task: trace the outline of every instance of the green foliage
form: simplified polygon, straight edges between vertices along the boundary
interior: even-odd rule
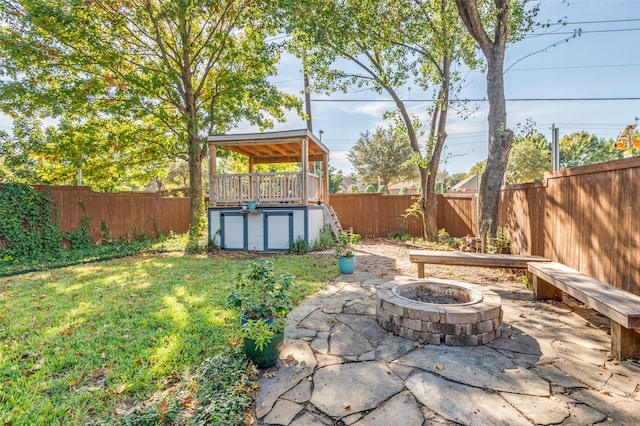
[[[56,135],[45,157],[51,179],[69,179],[71,172],[80,167],[87,170],[88,179],[113,185],[120,163],[141,175],[165,174],[166,164],[178,157],[188,161],[190,169],[189,194],[195,207],[202,197],[201,170],[208,148],[203,134],[222,134],[244,121],[262,128],[272,127],[275,121],[285,121],[285,109],[296,108],[299,112],[301,103],[297,96],[279,91],[267,78],[276,73],[280,45],[266,40],[280,30],[274,3],[265,2],[255,3],[231,1],[222,6],[217,2],[146,2],[88,2],[70,3],[37,0],[28,2],[4,2],[0,4],[3,24],[0,40],[0,73],[4,77],[0,85],[0,109],[15,114],[61,118],[61,124],[68,122],[68,128]],[[109,136],[113,128],[119,139],[109,145]]]
[[[257,320],[250,320],[245,322],[242,327],[242,333],[243,337],[251,339],[255,341],[255,350],[262,351],[273,339],[276,335],[284,331],[286,324],[285,318],[280,318],[270,321],[262,318]]]
[[[512,241],[509,236],[508,228],[504,227],[498,226],[496,232],[496,237],[492,238],[489,234],[485,236],[485,252],[490,253],[509,253]]]
[[[394,231],[387,234],[387,238],[394,240],[403,241],[407,241],[411,239],[411,237],[405,233],[401,231]]]
[[[381,185],[378,190],[378,193],[382,194],[386,194],[388,193],[387,189],[385,185]]]
[[[247,271],[237,275],[234,289],[229,295],[227,301],[228,305],[239,307],[247,319],[256,320],[262,318],[268,318],[273,315],[284,316],[292,309],[292,297],[291,293],[294,287],[294,277],[285,272],[277,278],[274,271],[274,264],[272,260],[262,259],[251,263]]]
[[[344,183],[344,177],[341,170],[336,170],[333,166],[329,166],[329,193],[332,194],[338,193],[341,189]]]
[[[196,375],[196,398],[200,403],[192,419],[193,423],[197,425],[218,425],[241,426],[247,424],[246,412],[253,402],[252,393],[257,387],[257,371],[248,361],[240,349],[229,349],[221,354],[206,360],[199,368]]]
[[[74,230],[66,232],[62,234],[63,240],[67,240],[70,244],[72,249],[77,249],[82,250],[90,248],[94,245],[93,241],[89,233],[89,224],[90,220],[88,216],[83,216],[82,220],[82,224]]]
[[[542,180],[544,173],[552,169],[552,163],[551,152],[546,140],[542,134],[536,132],[520,136],[515,138],[510,153],[505,176],[505,180],[507,184],[513,184],[524,183]]]
[[[290,243],[289,250],[290,252],[294,254],[301,255],[305,254],[310,250],[310,246],[306,240],[302,237],[299,236],[294,242]]]
[[[47,259],[53,259],[55,254],[62,246],[62,234],[59,230],[58,224],[53,221],[58,217],[50,194],[37,191],[25,184],[9,183],[0,185],[0,227],[0,259],[7,262],[38,258]]]
[[[399,194],[402,195],[407,195],[408,193],[408,188],[404,186],[403,186],[400,191]]]
[[[360,234],[352,233],[348,233],[343,231],[336,237],[335,254],[338,257],[345,257],[349,258],[355,255],[351,248],[355,244],[359,243],[361,240]]]
[[[603,138],[599,138],[595,135],[590,135],[585,131],[581,131],[562,137],[559,142],[559,146],[560,168],[569,168],[609,161],[612,160],[622,158],[622,152],[616,148],[613,141],[608,141]]]
[[[458,248],[460,245],[460,238],[452,237],[449,234],[444,228],[443,228],[439,230],[438,235],[438,240],[439,244],[452,248]]]
[[[477,174],[481,177],[485,171],[487,164],[487,160],[483,160],[473,165],[468,174],[464,177],[468,177]]]
[[[390,183],[415,178],[418,174],[418,169],[415,164],[406,164],[413,155],[413,150],[406,135],[392,129],[383,129],[379,127],[372,135],[369,131],[361,134],[358,140],[348,153],[347,157],[352,164],[358,177],[361,181],[368,182],[374,181],[379,178],[383,187],[386,188]]]
[[[377,192],[375,186],[373,185],[368,185],[365,190],[364,192],[367,193],[375,193]]]
[[[358,186],[354,184],[350,185],[347,192],[350,194],[358,194],[359,192]]]
[[[19,275],[0,279],[3,296],[0,300],[1,339],[0,354],[0,418],[8,424],[42,426],[54,424],[64,426],[83,424],[142,424],[156,420],[155,424],[244,425],[246,409],[251,405],[256,389],[256,372],[236,347],[241,346],[240,313],[225,306],[226,297],[232,289],[235,274],[244,270],[251,262],[234,254],[220,254],[214,257],[184,255],[186,237],[178,241],[165,241],[152,248],[165,253],[159,256],[149,255],[74,266],[58,270]],[[297,274],[294,302],[319,290],[339,273],[334,261],[328,257],[279,255],[272,258],[276,268]],[[129,416],[114,414],[122,406],[136,407]]]
[[[313,250],[317,251],[322,250],[333,247],[335,243],[332,230],[326,225],[321,231],[318,239],[314,244]]]
[[[45,136],[42,130],[42,122],[36,119],[25,117],[19,117],[13,123],[13,131],[11,136],[4,131],[0,131],[0,182],[38,183],[38,163],[32,152],[38,150],[44,143]]]

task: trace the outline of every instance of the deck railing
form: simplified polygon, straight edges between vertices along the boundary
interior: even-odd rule
[[[211,184],[211,204],[216,205],[220,204],[229,205],[245,203],[253,201],[261,203],[287,203],[298,204],[304,202],[303,191],[303,177],[301,172],[275,172],[273,173],[259,173],[214,175]],[[322,201],[323,187],[323,180],[315,174],[307,174],[307,201],[312,202]]]

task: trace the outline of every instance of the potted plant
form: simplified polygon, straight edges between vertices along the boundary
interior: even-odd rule
[[[274,365],[277,361],[284,338],[284,329],[287,321],[283,318],[278,318],[271,321],[264,319],[246,321],[242,326],[244,350],[246,355],[260,368],[265,368]]]
[[[338,264],[341,274],[352,274],[355,270],[355,256],[353,250],[351,249],[351,245],[357,243],[360,239],[360,234],[348,234],[345,232],[341,232],[337,237],[335,249],[335,253],[338,259]]]
[[[238,274],[234,290],[228,296],[228,304],[239,307],[242,313],[242,332],[244,339],[245,353],[261,367],[266,367],[274,364],[277,360],[278,352],[283,340],[286,321],[284,317],[291,309],[293,305],[291,297],[294,277],[286,273],[276,276],[274,270],[274,265],[272,261],[264,259],[253,262],[246,273]]]

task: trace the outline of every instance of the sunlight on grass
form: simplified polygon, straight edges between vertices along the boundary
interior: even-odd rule
[[[16,276],[0,278],[0,419],[13,424],[46,425],[52,424],[71,425],[107,418],[119,422],[116,408],[125,410],[170,386],[176,374],[195,369],[207,359],[221,353],[240,337],[239,312],[224,305],[236,273],[246,270],[251,260],[237,259],[233,255],[203,256],[185,256],[177,252],[171,255],[141,256]],[[320,289],[337,274],[337,268],[311,256],[272,256],[278,273],[287,272],[297,276],[296,299]]]

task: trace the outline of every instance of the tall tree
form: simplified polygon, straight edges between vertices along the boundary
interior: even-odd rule
[[[174,154],[188,161],[192,229],[196,229],[203,215],[202,161],[207,152],[206,134],[224,133],[242,120],[268,128],[274,119],[284,120],[284,107],[300,106],[296,98],[279,92],[266,78],[275,73],[279,54],[278,45],[265,41],[276,29],[275,2],[242,0],[142,0],[138,2],[120,1],[7,0],[0,3],[3,24],[0,35],[0,52],[6,59],[2,65],[2,73],[9,78],[0,82],[0,96],[4,110],[17,114],[36,109],[55,116],[74,113],[72,118],[108,115],[144,124],[151,122],[149,129],[158,135],[171,134],[163,148],[169,155]]]
[[[407,163],[413,152],[406,135],[390,129],[383,129],[379,127],[373,134],[368,131],[362,134],[356,143],[346,155],[353,166],[360,182],[373,183],[379,179],[382,186],[386,188],[392,183],[414,178],[418,175],[418,167],[413,163]]]
[[[504,85],[504,60],[507,42],[516,40],[518,35],[530,28],[532,16],[537,12],[536,7],[529,11],[525,11],[526,0],[503,0],[481,1],[479,6],[478,0],[455,0],[461,18],[468,32],[476,41],[486,60],[487,66],[487,94],[489,106],[488,122],[489,126],[489,137],[487,167],[482,177],[480,189],[480,235],[495,237],[498,224],[498,205],[500,189],[506,169],[514,134],[507,126],[507,115]]]
[[[329,166],[329,194],[334,194],[339,192],[342,188],[344,184],[344,176],[342,170],[337,170],[334,166]]]
[[[505,182],[508,184],[514,184],[531,182],[541,180],[546,172],[552,169],[551,153],[550,146],[545,137],[541,133],[536,130],[536,123],[528,118],[524,125],[517,124],[520,129],[514,139],[505,175]]]
[[[622,158],[622,151],[616,148],[613,140],[607,140],[598,137],[585,131],[580,131],[572,134],[563,136],[559,142],[559,146],[560,168],[569,168],[609,161]]]
[[[432,241],[437,240],[435,179],[446,134],[445,130],[451,91],[457,79],[452,70],[453,64],[474,58],[454,5],[448,0],[396,0],[336,1],[312,0],[304,2],[288,0],[288,13],[291,18],[289,31],[292,35],[291,49],[304,60],[306,70],[315,77],[314,85],[316,89],[329,92],[339,90],[345,92],[351,87],[365,88],[380,93],[386,93],[393,99],[399,115],[401,127],[407,133],[415,162],[419,165],[422,194],[419,204],[423,217],[423,226],[426,238]],[[430,109],[429,128],[425,147],[419,143],[419,132],[414,118],[398,93],[411,83],[433,92],[434,106]]]
[[[21,118],[13,121],[13,131],[11,135],[4,131],[0,131],[0,159],[2,159],[0,166],[0,182],[5,182],[10,181],[24,183],[37,183],[38,169],[38,164],[31,152],[41,147],[45,142],[45,137],[41,121],[27,118]]]

